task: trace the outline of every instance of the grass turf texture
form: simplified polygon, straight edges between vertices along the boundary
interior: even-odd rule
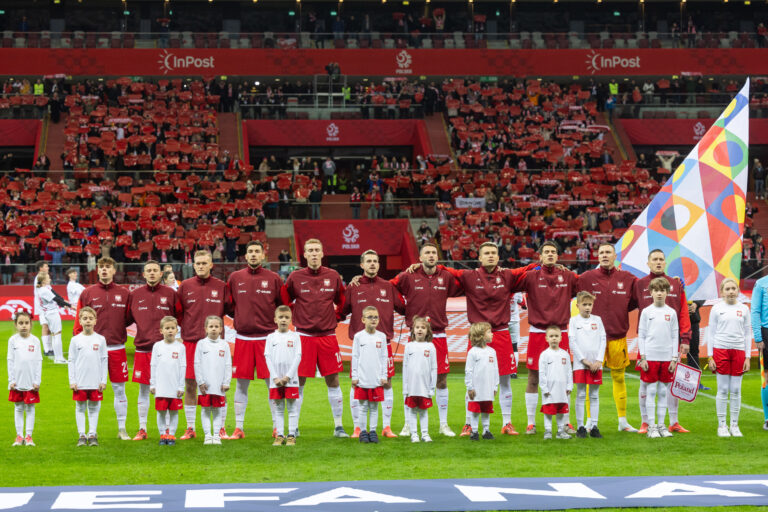
[[[306,387],[298,443],[295,447],[271,447],[271,424],[264,382],[256,381],[251,385],[245,426],[246,440],[223,442],[223,446],[203,446],[201,437],[191,441],[179,441],[175,447],[160,447],[153,404],[148,419],[149,441],[131,442],[118,440],[110,385],[106,389],[99,422],[100,448],[76,448],[75,408],[68,385],[66,367],[44,359],[41,403],[36,406],[35,447],[10,447],[15,436],[12,404],[6,402],[0,429],[0,455],[7,470],[0,473],[0,487],[43,485],[93,485],[249,482],[258,483],[300,481],[506,477],[735,474],[765,473],[765,461],[754,455],[768,451],[768,432],[762,431],[763,413],[747,407],[760,408],[760,374],[754,369],[745,375],[740,423],[744,439],[720,439],[716,437],[715,401],[701,394],[693,404],[680,402],[680,422],[693,433],[676,435],[672,438],[651,440],[641,435],[617,432],[616,414],[608,374],[600,391],[601,405],[600,427],[605,439],[542,440],[543,418],[537,413],[538,436],[502,436],[499,407],[490,419],[495,441],[471,442],[466,438],[449,439],[439,435],[437,408],[430,409],[430,433],[435,442],[412,444],[408,438],[384,439],[377,445],[361,445],[357,440],[332,438],[333,424],[323,379],[310,379]],[[464,422],[464,389],[461,368],[454,368],[449,378],[451,427],[458,433]],[[513,382],[513,423],[521,433],[526,425],[524,402],[525,374]],[[639,379],[628,377],[629,420],[636,428],[640,423],[637,396]],[[404,425],[400,374],[394,378],[395,404],[392,425],[396,434]],[[138,384],[128,383],[128,430],[131,435],[138,429],[136,406]],[[352,423],[348,407],[349,378],[342,375],[346,430],[351,433]],[[6,340],[14,331],[12,322],[0,322],[0,339]],[[227,429],[230,433],[234,428],[234,409],[230,390]],[[714,397],[715,377],[705,371],[704,384],[714,389],[703,394]],[[72,322],[64,322],[65,349],[71,332]],[[178,436],[186,428],[181,410]],[[0,355],[5,360],[6,342],[1,342]],[[198,411],[197,433],[202,432]],[[35,323],[34,331],[39,337],[39,325]]]

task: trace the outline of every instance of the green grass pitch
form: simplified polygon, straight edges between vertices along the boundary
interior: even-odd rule
[[[362,445],[355,440],[332,438],[333,425],[323,379],[312,379],[307,383],[300,427],[301,434],[296,447],[271,447],[271,425],[265,387],[259,380],[251,385],[245,426],[246,440],[224,441],[223,446],[203,446],[201,438],[179,443],[174,447],[159,447],[154,408],[150,410],[148,425],[150,439],[145,442],[119,442],[110,386],[105,391],[99,426],[100,448],[76,448],[77,434],[65,367],[44,359],[41,403],[36,407],[35,447],[10,447],[14,437],[13,406],[7,401],[0,426],[0,454],[5,470],[0,473],[0,487],[43,485],[90,485],[252,482],[256,483],[337,480],[648,475],[731,474],[766,473],[765,460],[760,456],[768,451],[768,432],[763,431],[759,369],[745,375],[740,423],[744,439],[717,439],[714,394],[715,376],[705,371],[704,383],[713,389],[700,395],[693,404],[680,402],[680,422],[693,432],[666,439],[649,440],[644,436],[617,432],[616,414],[608,376],[601,390],[600,427],[605,439],[580,439],[544,441],[541,436],[500,436],[501,417],[498,411],[491,418],[495,441],[470,442],[467,438],[448,439],[439,435],[436,408],[430,410],[430,430],[434,443],[412,445],[408,438],[382,439],[380,445]],[[449,378],[451,427],[457,432],[464,422],[462,368],[455,368]],[[526,424],[523,398],[525,374],[513,382],[513,424],[522,432]],[[138,427],[136,405],[138,385],[128,382],[128,430],[132,435]],[[640,422],[637,402],[638,378],[629,377],[628,384],[630,422],[638,427]],[[399,375],[393,381],[396,400],[392,424],[396,433],[404,425]],[[348,408],[349,378],[345,375],[341,377],[345,403],[344,427],[351,433],[352,423]],[[0,338],[5,341],[14,331],[12,322],[0,322]],[[234,429],[234,410],[230,390],[227,432]],[[64,322],[66,349],[73,322]],[[543,418],[537,415],[538,430],[543,432]],[[180,410],[179,432],[186,426]],[[3,361],[8,344],[0,343]],[[37,322],[33,332],[40,336]],[[129,366],[133,361],[129,348]]]

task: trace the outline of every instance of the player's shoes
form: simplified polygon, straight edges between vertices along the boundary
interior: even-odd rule
[[[537,433],[536,428],[536,426],[532,424],[531,424],[526,427],[525,435],[534,435]]]
[[[145,429],[139,429],[139,430],[133,439],[133,441],[142,441],[147,439],[147,433]]]
[[[420,439],[418,434],[417,433],[413,433],[412,435],[411,433],[411,441],[412,443],[416,443],[420,442]]]
[[[603,438],[603,437],[599,430],[597,426],[593,426],[589,433],[590,437],[597,438]]]
[[[479,441],[480,437],[478,432],[471,432],[469,439],[472,441]]]
[[[162,435],[160,436],[159,445],[162,446],[163,446],[168,444],[167,437],[166,435]]]
[[[468,436],[472,435],[472,430],[470,425],[469,424],[465,424],[462,428],[462,430],[460,434],[461,437]]]
[[[763,430],[768,430],[768,421],[767,419],[763,425]]]
[[[276,438],[278,434],[277,433],[277,429],[273,427],[272,436],[274,438]]]
[[[344,429],[343,426],[337,426],[334,431],[333,436],[339,438],[349,438],[349,436]]]
[[[27,446],[32,446],[32,447],[36,446],[31,436],[32,435],[27,435],[24,439],[24,445]]]
[[[182,440],[187,440],[196,438],[196,433],[194,429],[192,428],[187,428],[184,433],[179,439]]]
[[[660,436],[664,438],[671,437],[673,437],[672,430],[671,428],[669,429],[668,430],[664,424],[660,424],[657,428],[658,431]]]
[[[669,432],[687,433],[691,432],[690,431],[681,426],[681,425],[677,422],[672,425],[669,426]]]
[[[628,423],[624,422],[619,424],[618,429],[619,432],[638,433],[638,429],[635,428]]]
[[[23,437],[21,436],[16,436],[14,443],[13,442],[12,446],[23,446],[25,441]]]
[[[495,438],[492,433],[488,430],[487,430],[482,434],[482,438],[486,440],[491,440],[495,439]]]
[[[551,440],[553,439],[552,432],[550,431],[545,431],[543,437],[544,440]]]
[[[557,439],[561,439],[565,440],[567,439],[571,439],[571,435],[568,432],[567,428],[562,428],[564,429],[559,430],[556,436]]]
[[[245,436],[244,431],[238,427],[233,432],[229,437],[230,440],[236,440],[243,439]]]
[[[509,435],[519,435],[519,434],[511,423],[507,423],[502,427],[501,432],[502,434]]]
[[[648,425],[646,434],[648,438],[659,438],[661,437],[656,426],[654,425]]]
[[[572,425],[573,424],[568,423],[563,429],[567,434],[571,435],[576,434],[577,431],[576,430]]]
[[[510,378],[512,379],[516,379],[518,378],[518,374],[516,373],[512,373],[514,374],[510,374]]]
[[[423,433],[421,437],[421,440],[426,443],[428,443],[432,442],[432,440],[428,433]]]
[[[68,361],[63,359],[56,359],[52,362],[55,364],[62,365],[68,364]]]
[[[230,438],[231,437],[227,434],[226,429],[225,427],[221,427],[220,431],[219,432],[219,438],[223,440],[229,440]]]
[[[730,433],[732,437],[743,437],[743,435],[740,430],[738,426],[739,425],[733,424],[730,427]]]
[[[392,433],[391,427],[387,426],[382,431],[382,436],[388,438],[394,438],[398,437],[393,431]]]
[[[727,426],[723,425],[718,427],[717,432],[717,436],[720,437],[731,437],[731,434]]]
[[[379,443],[379,439],[376,430],[372,430],[368,432],[368,439],[370,443],[378,444]]]
[[[285,440],[285,439],[282,435],[278,435],[277,437],[276,435],[274,442],[273,441],[273,446],[282,446]]]
[[[351,436],[349,437],[354,438],[359,438],[360,436],[361,430],[359,427],[355,427]]]
[[[213,445],[220,445],[222,444],[220,435],[213,435],[212,442]]]
[[[285,446],[295,446],[296,444],[296,440],[295,436],[289,435],[288,437],[287,435],[285,442]]]
[[[407,436],[411,435],[409,427],[410,426],[406,423],[400,433],[399,436],[407,437]],[[768,422],[765,423],[768,424]]]
[[[204,442],[203,444],[206,445],[212,445],[213,443],[213,437],[210,435],[205,435]]]
[[[448,424],[444,424],[440,426],[439,431],[440,434],[449,437],[455,437],[456,435],[451,429]]]
[[[645,423],[647,422],[642,422],[641,426],[640,427],[637,431],[638,434],[647,434],[649,430],[649,424]]]
[[[364,444],[370,442],[369,439],[368,432],[364,431],[361,431],[358,437],[359,438],[359,442]]]
[[[87,446],[88,442],[86,437],[84,436],[80,436],[77,443],[77,447],[86,446]]]
[[[173,435],[168,435],[166,438],[166,444],[170,446],[175,446],[176,442],[176,437]]]
[[[91,446],[99,446],[98,439],[96,435],[94,435],[88,437],[88,445]]]
[[[118,439],[126,441],[130,441],[131,437],[128,435],[126,429],[121,429],[123,430],[119,430],[117,435]]]
[[[587,431],[585,427],[581,426],[582,427],[579,427],[576,433],[576,437],[579,438],[583,439],[587,437]]]

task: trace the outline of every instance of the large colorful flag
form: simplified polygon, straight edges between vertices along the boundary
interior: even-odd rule
[[[648,275],[648,252],[660,248],[666,255],[668,275],[677,276],[684,280],[688,300],[701,300],[717,298],[719,283],[727,276],[739,280],[742,254],[742,238],[744,223],[748,167],[749,80],[694,148],[615,246],[620,267],[638,276]]]

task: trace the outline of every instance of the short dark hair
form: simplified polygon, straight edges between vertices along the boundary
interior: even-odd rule
[[[436,244],[435,244],[431,242],[426,242],[420,247],[419,252],[420,255],[424,248],[429,247],[436,248],[434,249],[439,250]]]
[[[380,259],[378,254],[375,250],[369,249],[362,253],[360,258],[360,262],[363,263],[367,255],[372,255],[377,257],[377,259]]]
[[[162,269],[161,265],[160,264],[157,260],[149,259],[151,260],[146,261],[143,266],[143,267],[141,268],[146,269],[146,267],[153,264],[158,266],[158,267]]]
[[[553,247],[559,255],[560,253],[560,249],[556,242],[550,240],[546,240],[548,241],[545,241],[539,246],[538,251],[540,253],[542,252],[544,247],[549,246]]]
[[[667,279],[663,277],[658,277],[651,280],[649,284],[648,290],[651,292],[656,291],[665,291],[669,293],[671,289],[671,285]]]
[[[44,261],[45,260],[41,260],[36,262],[36,269],[39,273],[39,271],[43,266],[48,265],[48,262]]]
[[[655,248],[649,252],[648,256],[649,260],[651,256],[653,253],[661,253],[666,259],[666,255],[665,255],[663,250],[658,248]]]
[[[604,246],[607,246],[613,249],[615,253],[615,245],[609,242],[600,242],[598,246],[598,252],[600,248]]]
[[[261,241],[257,240],[252,240],[247,243],[245,248],[247,253],[248,248],[252,246],[257,246],[261,248],[263,252],[264,250],[264,245]]]

